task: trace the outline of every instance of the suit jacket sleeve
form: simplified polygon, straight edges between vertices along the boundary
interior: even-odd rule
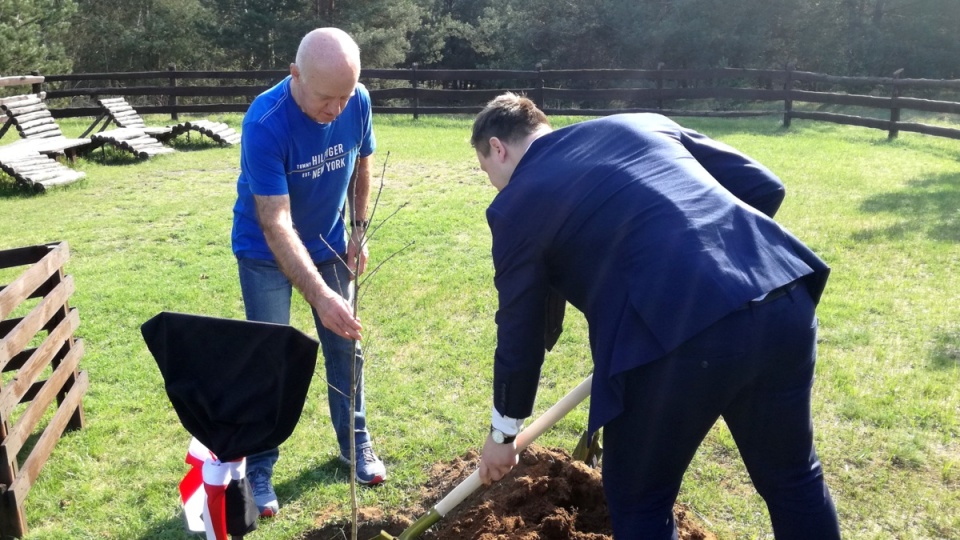
[[[785,187],[778,177],[760,163],[725,144],[711,139],[695,131],[685,128],[680,128],[680,141],[690,154],[724,187],[742,201],[771,218],[776,214],[785,196]]]
[[[545,308],[549,292],[542,249],[530,229],[523,229],[492,208],[486,212],[493,239],[494,279],[500,302],[496,316],[497,330],[497,344],[494,362],[494,406],[501,415],[513,418],[527,418],[532,412],[544,357],[546,321]]]

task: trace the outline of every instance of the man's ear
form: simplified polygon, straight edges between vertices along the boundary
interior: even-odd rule
[[[290,72],[293,78],[294,78],[299,80],[300,76],[300,72],[298,67],[295,63],[291,63],[290,66]]]
[[[491,155],[496,158],[497,161],[501,163],[505,161],[507,154],[507,148],[499,138],[495,137],[491,137],[489,140],[489,144],[491,149]]]

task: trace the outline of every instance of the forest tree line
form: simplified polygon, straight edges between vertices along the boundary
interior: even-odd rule
[[[889,76],[902,67],[906,78],[960,79],[960,0],[338,0],[3,0],[0,4],[0,76],[21,75],[37,70],[45,74],[152,71],[174,64],[181,70],[238,70],[287,69],[301,37],[312,28],[335,25],[349,32],[360,43],[364,68],[409,67],[414,61],[422,68],[461,69],[531,69],[539,63],[546,69],[624,68],[629,69],[713,67],[781,68],[791,63],[799,69],[839,75]]]

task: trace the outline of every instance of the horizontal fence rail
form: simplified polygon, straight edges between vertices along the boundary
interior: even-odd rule
[[[408,69],[363,69],[360,77],[369,90],[377,114],[476,114],[488,100],[507,90],[528,95],[549,115],[601,116],[625,112],[657,112],[671,116],[735,117],[758,116],[782,116],[785,127],[794,119],[821,121],[886,130],[892,139],[902,130],[960,139],[960,129],[900,120],[904,110],[947,115],[960,115],[960,80],[903,79],[901,69],[890,77],[848,77],[786,69],[721,68],[709,69],[633,69],[531,70],[456,70],[420,69],[415,63]],[[134,98],[140,114],[196,114],[245,112],[253,98],[288,75],[288,70],[226,71],[179,71],[172,65],[165,71],[49,75],[37,82],[37,76],[0,78],[0,88],[5,79],[21,79],[10,83],[31,84],[35,92],[46,91],[47,100],[60,100],[50,109],[56,118],[97,116],[101,111],[94,105],[96,98],[116,95]],[[883,118],[828,111],[829,107],[867,109]]]

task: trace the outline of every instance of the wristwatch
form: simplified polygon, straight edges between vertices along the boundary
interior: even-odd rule
[[[352,228],[365,231],[369,226],[369,220],[351,220],[350,224]]]
[[[490,434],[493,441],[498,444],[507,444],[511,443],[516,439],[516,435],[507,435],[503,432],[491,426],[490,430]]]

